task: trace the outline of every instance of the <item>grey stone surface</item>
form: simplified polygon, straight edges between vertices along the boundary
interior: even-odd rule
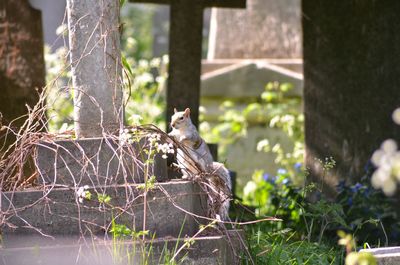
[[[93,186],[119,184],[132,183],[140,183],[144,181],[144,162],[148,156],[145,152],[144,147],[145,139],[130,145],[123,146],[116,140],[109,138],[70,140],[62,140],[50,142],[41,142],[37,145],[36,164],[40,174],[38,178],[39,182],[49,185],[58,184],[73,187],[87,185]],[[157,154],[154,161],[154,166],[150,166],[148,176],[154,175],[158,181],[164,181],[168,179],[166,160]]]
[[[202,60],[202,75],[234,64],[238,64],[246,62],[251,62],[255,63],[259,62],[262,63],[266,63],[280,67],[294,72],[298,74],[303,74],[303,59],[292,59],[288,58],[284,59],[268,58],[266,59],[214,59],[208,60],[206,59]]]
[[[25,236],[25,241],[30,243],[29,248],[25,242],[23,247],[14,246],[10,247],[6,245],[7,241],[16,241],[12,238],[5,238],[5,245],[0,251],[0,264],[5,265],[19,265],[24,264],[39,265],[68,265],[72,264],[87,265],[91,264],[104,265],[118,265],[143,264],[145,263],[142,256],[143,249],[146,249],[149,256],[146,264],[164,264],[163,259],[167,249],[173,253],[176,247],[181,247],[184,242],[180,239],[173,238],[169,239],[159,239],[149,240],[144,246],[137,242],[118,240],[113,242],[109,241],[87,239],[86,241],[82,240],[78,243],[77,239],[48,240],[54,244],[45,246],[37,243],[38,237],[33,237]],[[190,265],[188,264],[205,265],[224,264],[228,265],[235,264],[234,260],[235,256],[230,246],[229,239],[225,236],[197,237],[190,249],[185,248],[177,257],[179,264]],[[237,235],[234,231],[230,231],[231,241],[236,247],[240,244],[233,238]],[[237,255],[241,253],[239,248],[236,249]]]
[[[302,58],[302,48],[301,15],[301,0],[247,0],[247,8],[242,10],[213,10],[210,32],[208,59],[223,58]]]
[[[303,82],[302,75],[281,67],[273,65],[265,61],[243,61],[202,75],[201,84],[202,97],[219,97],[240,98],[259,97],[261,93],[265,90],[265,85],[270,82],[290,83],[293,84],[294,88],[289,96],[302,96],[303,90]]]
[[[74,88],[74,108],[75,130],[78,138],[100,137],[110,133],[117,133],[121,127],[123,122],[121,66],[120,44],[119,1],[113,0],[87,0],[83,1],[75,0],[67,0],[67,7],[69,35],[70,54],[73,86]]]
[[[395,265],[400,264],[400,247],[387,247],[385,248],[381,248],[365,249],[360,251],[363,252],[368,252],[374,255],[375,258],[377,259],[378,265]]]
[[[361,1],[354,0],[329,2],[322,0],[302,1],[304,48],[304,88],[306,161],[312,180],[318,183],[325,181],[326,193],[334,194],[338,179],[349,179],[356,181],[365,174],[364,168],[373,153],[386,138],[400,140],[400,127],[391,120],[392,112],[400,106],[400,81],[399,77],[400,67],[400,45],[400,35],[392,33],[400,31],[400,1],[390,1],[390,5],[379,1]],[[323,158],[332,156],[336,161],[336,166],[329,177],[323,178],[323,171],[315,162],[315,158]]]
[[[84,199],[82,203],[78,200],[77,189],[57,188],[37,191],[3,192],[2,197],[2,203],[1,207],[3,215],[7,221],[2,223],[2,233],[11,236],[30,234],[39,235],[39,232],[57,237],[61,235],[95,235],[100,236],[111,230],[113,218],[116,224],[123,224],[135,231],[143,231],[144,211],[143,191],[137,188],[137,185],[122,185],[118,186],[91,187],[87,190],[92,194],[90,200]],[[182,229],[181,236],[193,235],[204,220],[195,218],[184,211],[205,217],[206,207],[206,200],[198,185],[188,182],[172,182],[160,184],[148,192],[147,199],[146,229],[158,237],[172,236],[177,238]],[[110,196],[110,201],[106,203],[99,201],[98,194]]]

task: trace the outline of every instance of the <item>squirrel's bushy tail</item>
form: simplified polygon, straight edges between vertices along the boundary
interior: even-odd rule
[[[218,213],[222,221],[226,221],[229,220],[229,214],[230,200],[232,192],[232,185],[230,176],[229,172],[223,164],[218,162],[213,162],[212,166],[214,174],[219,178],[221,182],[219,182],[220,184],[218,185],[221,204],[219,208]]]

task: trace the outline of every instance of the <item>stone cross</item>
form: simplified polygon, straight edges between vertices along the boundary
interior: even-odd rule
[[[123,118],[121,76],[120,51],[119,16],[119,0],[87,0],[83,1],[79,0],[68,0],[67,5],[69,36],[70,53],[72,72],[72,78],[74,90],[74,108],[75,130],[78,138],[101,137],[108,133],[112,133],[117,132],[122,125]]]
[[[173,113],[174,107],[181,110],[187,107],[191,108],[193,123],[198,126],[198,113],[200,98],[201,53],[202,47],[203,11],[205,7],[219,7],[242,8],[246,7],[246,0],[130,0],[130,2],[141,3],[170,4],[170,29],[169,52],[169,71],[167,97],[167,122]]]

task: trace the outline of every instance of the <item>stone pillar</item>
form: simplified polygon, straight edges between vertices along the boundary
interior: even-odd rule
[[[170,60],[167,96],[167,121],[172,116],[174,107],[181,110],[187,107],[191,107],[191,116],[195,125],[198,126],[198,118],[200,91],[201,57],[202,37],[203,13],[203,0],[194,0],[190,1],[184,0],[176,0],[171,2],[170,13],[170,37],[169,56]]]
[[[339,179],[358,179],[363,175],[365,166],[373,152],[387,138],[400,139],[400,128],[393,123],[391,116],[394,109],[400,106],[400,34],[400,1],[344,0],[335,1],[315,0],[304,0],[302,4],[304,44],[305,120],[306,162],[311,171],[311,178],[324,183],[327,193],[334,193],[334,186]],[[315,158],[323,158],[331,156],[338,162],[332,175],[322,180],[321,168],[315,163]]]
[[[76,133],[78,138],[97,137],[102,136],[106,133],[116,133],[121,126],[123,121],[121,75],[120,52],[119,15],[119,0],[87,0],[83,1],[77,0],[67,0],[67,6],[70,50],[71,54],[72,76],[74,91],[74,107],[75,127]]]
[[[300,0],[247,0],[247,6],[246,10],[214,9],[212,13],[208,55],[208,59],[231,58],[301,58],[301,13]]]
[[[3,119],[3,123],[8,123],[17,118],[27,114],[27,109],[26,105],[33,106],[38,102],[39,92],[45,84],[45,69],[43,53],[43,45],[41,13],[30,6],[28,0],[14,0],[12,1],[0,1],[0,92],[0,109]],[[26,118],[22,118],[13,123],[14,126],[21,126]]]

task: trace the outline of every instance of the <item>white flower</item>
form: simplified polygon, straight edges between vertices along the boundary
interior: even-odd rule
[[[83,203],[83,200],[89,197],[90,196],[90,192],[88,191],[86,191],[90,188],[88,187],[90,186],[86,185],[82,187],[79,187],[77,191],[76,192],[76,193],[79,203]]]
[[[382,189],[384,193],[388,196],[392,196],[395,192],[397,187],[397,181],[400,180],[400,151],[397,150],[397,145],[395,141],[391,139],[388,139],[383,142],[380,149],[376,150],[372,156],[371,161],[377,168],[372,176],[371,182],[374,188],[378,189]]]
[[[249,181],[244,188],[243,192],[244,194],[244,196],[248,196],[256,191],[257,187],[256,183],[253,181]]]
[[[398,108],[393,112],[392,117],[393,121],[397,124],[400,125],[400,108]]]
[[[173,154],[174,152],[174,148],[172,144],[173,143],[165,143],[163,144],[156,144],[157,151],[163,153],[162,158],[166,159],[167,158],[167,154]]]
[[[59,35],[63,35],[65,36],[68,31],[66,30],[68,29],[66,24],[62,24],[58,27],[57,27],[56,31],[56,35],[61,36]]]
[[[157,133],[152,133],[154,134],[150,134],[148,137],[148,140],[151,145],[153,145],[154,143],[154,145],[159,141],[161,140],[161,135]]]
[[[384,152],[388,154],[392,154],[396,152],[397,150],[397,146],[396,142],[392,139],[387,139],[382,143],[381,148]]]

